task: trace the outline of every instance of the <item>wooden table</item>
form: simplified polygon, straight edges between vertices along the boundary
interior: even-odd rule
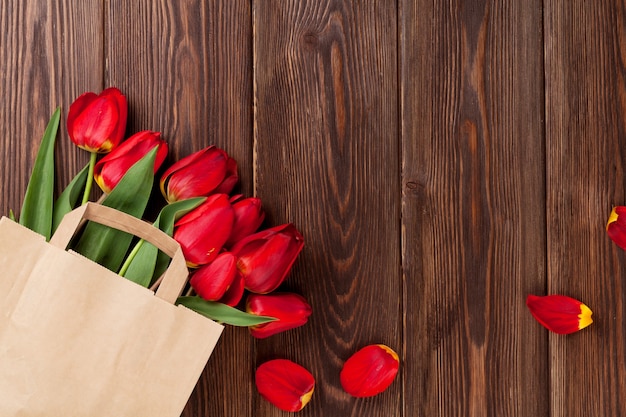
[[[304,294],[315,310],[306,326],[258,342],[243,328],[227,328],[182,416],[286,416],[258,395],[253,384],[254,368],[269,358],[287,357],[309,368],[318,380],[315,395],[301,416],[529,416],[626,416],[626,283],[626,255],[607,238],[604,227],[612,206],[626,204],[626,2],[617,0],[381,1],[318,0],[102,1],[0,0],[0,99],[1,213],[19,209],[41,135],[55,106],[66,108],[80,93],[117,85],[127,95],[130,106],[128,134],[145,129],[160,131],[172,147],[169,162],[214,143],[239,161],[242,193],[262,198],[269,226],[291,221],[305,234],[306,246],[284,288]],[[387,392],[370,399],[353,399],[341,390],[338,374],[345,358],[368,343],[385,343],[400,352],[401,373]],[[550,334],[529,315],[524,299],[530,294],[563,293],[582,300],[594,310],[592,327],[567,337]],[[58,145],[59,184],[65,184],[87,162],[87,155],[71,145],[63,124]]]

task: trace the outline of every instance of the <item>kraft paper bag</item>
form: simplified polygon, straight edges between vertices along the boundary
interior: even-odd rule
[[[221,334],[222,326],[182,306],[173,305],[186,284],[187,270],[179,245],[167,235],[145,222],[107,207],[89,203],[67,215],[48,244],[41,236],[6,218],[0,219],[0,404],[0,416],[44,416],[179,417]],[[136,235],[155,245],[173,258],[156,294],[65,248],[83,219],[95,221]]]

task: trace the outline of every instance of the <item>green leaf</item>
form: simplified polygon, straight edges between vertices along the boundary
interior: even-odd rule
[[[103,201],[103,205],[111,207],[138,218],[142,218],[151,193],[154,177],[154,164],[156,153],[156,147],[131,167],[111,192]],[[78,243],[72,248],[77,252],[114,272],[118,271],[131,243],[133,235],[95,223],[89,221]]]
[[[170,259],[167,255],[160,251],[153,245],[142,240],[136,245],[140,246],[130,263],[124,274],[124,277],[147,288],[155,278],[159,276],[166,269]],[[154,224],[155,226],[171,236],[174,222],[183,215],[190,211],[207,199],[205,198],[196,198],[192,199],[179,201],[166,206],[162,209]],[[162,270],[159,274],[155,274],[155,268],[158,264]],[[159,263],[158,258],[163,258]]]
[[[52,233],[54,233],[64,216],[76,207],[79,199],[81,196],[87,180],[89,165],[86,165],[72,180],[54,203],[52,227]]]
[[[9,212],[9,217],[12,221],[16,221],[16,218],[14,213],[12,209],[10,209]]]
[[[184,306],[215,321],[229,325],[246,327],[275,321],[276,319],[272,317],[253,315],[221,303],[208,301],[196,296],[184,296],[178,298],[176,303]]]
[[[40,147],[38,151],[24,199],[20,214],[20,224],[44,236],[48,241],[51,235],[53,203],[54,183],[55,170],[54,169],[54,149],[60,118],[61,109],[57,108],[51,118],[44,133]]]

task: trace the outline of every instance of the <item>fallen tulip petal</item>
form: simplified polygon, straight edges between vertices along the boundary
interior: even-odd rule
[[[590,325],[593,321],[591,317],[592,312],[586,305],[579,301],[570,297],[562,295],[554,295],[542,296],[528,295],[526,302],[528,308],[535,319],[541,324],[549,330],[558,334],[570,334],[580,330]]]
[[[280,409],[284,411],[294,412],[302,409],[310,400],[314,391],[315,383],[313,375],[306,369],[300,365],[286,359],[275,359],[264,363],[257,368],[255,378],[255,384],[261,396]]]
[[[613,208],[611,213],[607,222],[606,229],[608,235],[621,249],[626,250],[626,206],[617,206]]]
[[[347,393],[355,397],[368,397],[376,395],[382,392],[389,387],[397,375],[399,368],[399,357],[392,349],[385,345],[381,344],[375,344],[364,347],[351,356],[345,363],[340,373],[340,381],[343,388]]]

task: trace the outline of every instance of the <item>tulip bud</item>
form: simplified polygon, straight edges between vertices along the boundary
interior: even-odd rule
[[[235,216],[232,232],[226,244],[227,247],[230,247],[245,237],[257,231],[264,219],[265,215],[261,207],[261,200],[258,198],[252,197],[236,201],[232,204]]]
[[[125,96],[116,88],[107,88],[98,95],[92,92],[85,93],[78,97],[71,105],[68,112],[67,123],[68,133],[72,142],[81,148],[93,153],[108,153],[120,143],[124,136],[127,117],[127,102]]]
[[[217,301],[222,297],[233,282],[238,272],[236,265],[237,260],[235,256],[228,252],[222,252],[210,263],[201,267],[193,273],[190,279],[190,284],[197,294],[207,301]]]
[[[105,193],[109,194],[129,169],[155,147],[158,147],[154,167],[154,172],[156,173],[167,156],[168,148],[167,143],[160,138],[160,133],[145,130],[137,133],[129,138],[99,161],[94,168],[94,178],[96,182]]]
[[[376,395],[382,392],[390,386],[397,374],[399,369],[399,357],[392,349],[382,344],[369,345],[356,352],[345,363],[340,373],[340,381],[343,388],[347,393],[355,397],[368,397]]]
[[[297,294],[289,293],[276,293],[266,295],[252,294],[248,296],[246,304],[246,311],[251,314],[262,316],[267,316],[276,318],[278,320],[250,327],[250,331],[253,337],[258,338],[265,338],[280,332],[295,328],[304,325],[307,321],[311,313],[311,307],[303,297]]]
[[[216,258],[231,232],[234,214],[227,195],[223,194],[216,194],[208,197],[206,201],[184,216],[174,224],[173,238],[180,244],[188,266],[194,268],[211,262]]]
[[[294,412],[301,410],[310,400],[314,391],[315,383],[313,375],[303,367],[289,360],[283,359],[275,359],[264,363],[257,368],[255,378],[256,387],[262,397],[283,411]]]
[[[244,279],[246,288],[252,292],[264,294],[273,291],[283,282],[304,245],[303,237],[292,224],[285,224],[264,230],[248,236],[235,244],[231,250],[238,258],[238,268]]]
[[[528,308],[535,319],[541,324],[549,330],[558,334],[570,334],[589,326],[593,321],[591,317],[592,312],[586,305],[579,301],[564,295],[554,295],[542,296],[528,295],[526,302]]]
[[[626,206],[615,206],[612,210],[606,226],[606,230],[608,235],[621,249],[626,250]]]
[[[160,188],[163,195],[169,203],[195,197],[207,196],[211,194],[217,193],[217,189],[232,169],[232,162],[229,162],[229,157],[226,152],[214,146],[211,146],[204,149],[179,160],[166,170],[160,180]],[[234,170],[236,171],[236,162]]]

